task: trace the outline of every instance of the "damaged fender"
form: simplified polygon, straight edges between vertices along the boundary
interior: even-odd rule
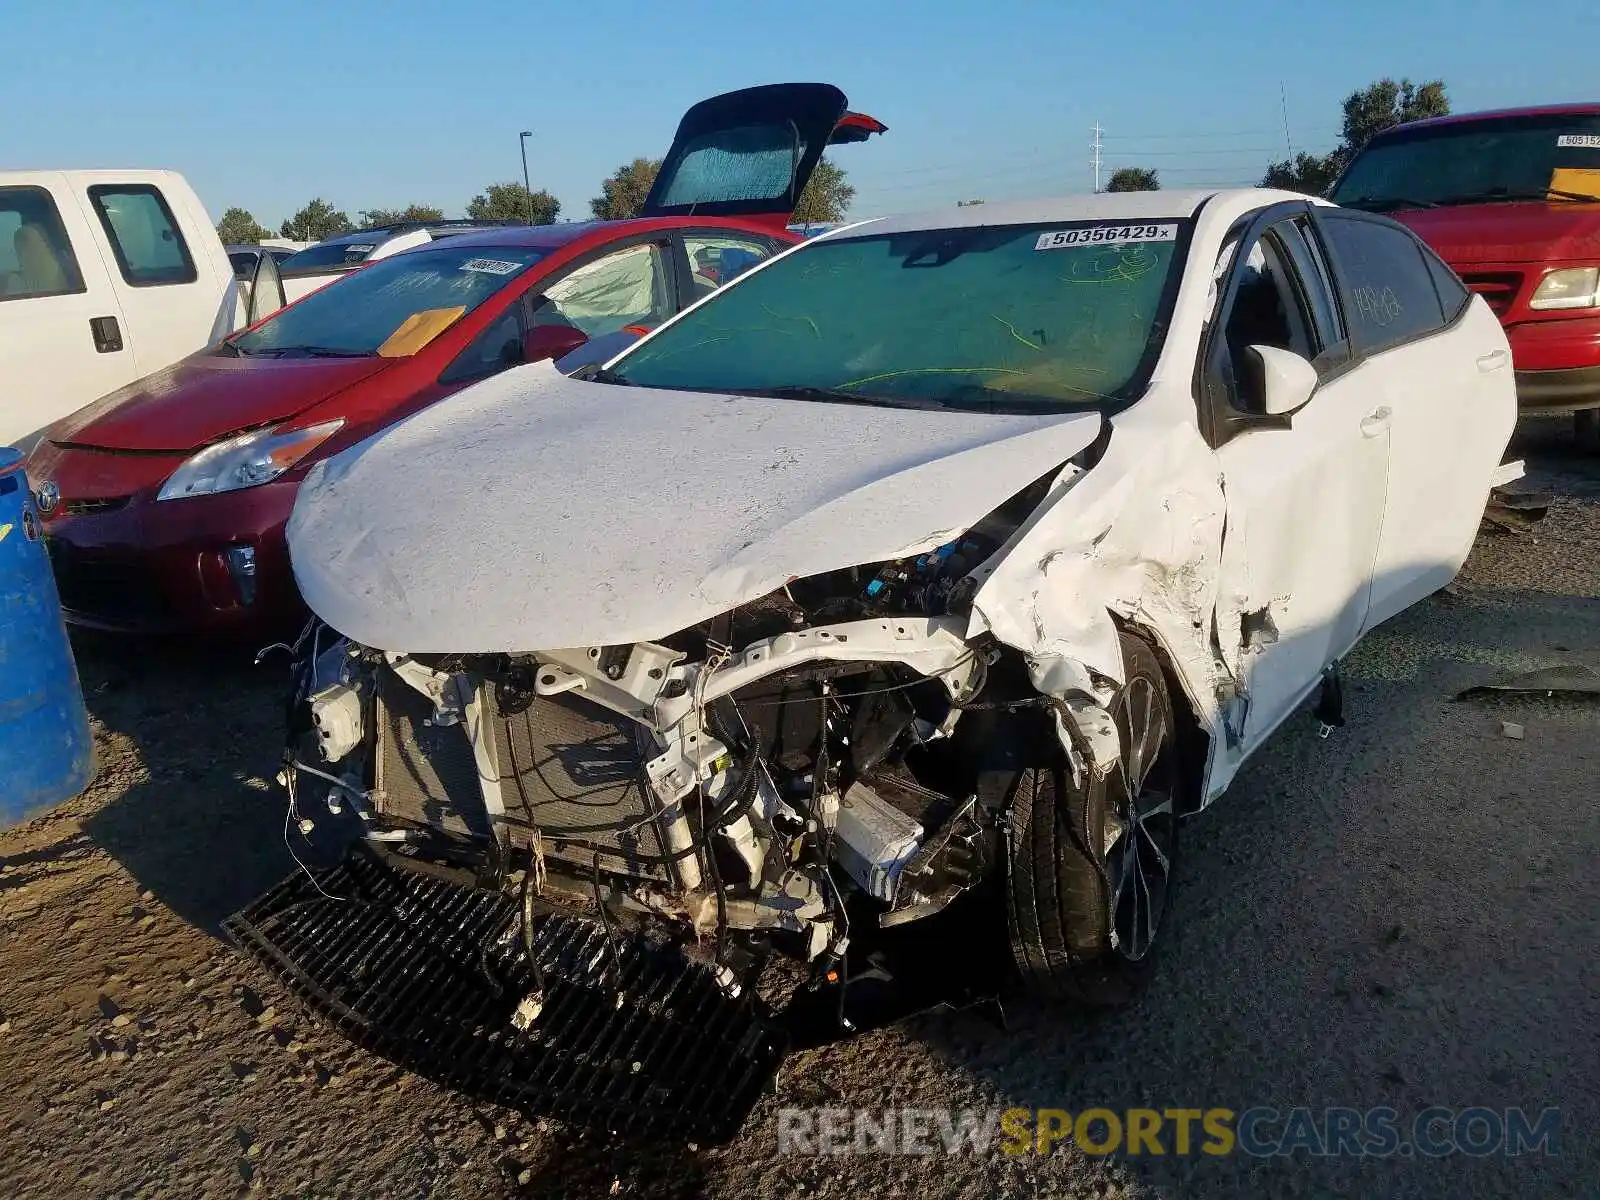
[[[1115,727],[1105,713],[1124,677],[1118,622],[1146,632],[1159,644],[1180,681],[1200,722],[1217,745],[1222,716],[1219,697],[1238,689],[1240,663],[1222,658],[1212,630],[1227,614],[1217,614],[1225,525],[1225,499],[1215,459],[1192,426],[1170,424],[1133,435],[1115,429],[1104,459],[1046,500],[991,565],[974,601],[969,637],[985,631],[1025,654],[1032,683],[1042,694],[1063,700],[1092,756],[1095,771],[1105,771],[1121,752]],[[1113,424],[1118,427],[1136,422],[1132,411]],[[1066,747],[1076,769],[1079,755],[1070,743]]]

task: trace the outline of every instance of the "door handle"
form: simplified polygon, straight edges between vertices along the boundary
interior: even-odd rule
[[[1479,357],[1476,361],[1480,372],[1489,373],[1499,369],[1506,365],[1510,359],[1509,351],[1503,349],[1499,349]]]
[[[1389,428],[1392,416],[1392,410],[1386,406],[1381,406],[1369,413],[1360,423],[1360,429],[1363,436],[1369,438],[1375,437]]]
[[[109,353],[121,351],[124,345],[118,322],[115,316],[90,317],[89,323],[96,351],[100,353]]]

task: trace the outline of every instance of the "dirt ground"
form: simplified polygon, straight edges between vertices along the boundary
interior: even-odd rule
[[[617,1150],[552,1124],[469,1103],[366,1054],[306,1018],[217,937],[218,921],[291,871],[279,797],[267,787],[279,744],[282,661],[256,668],[214,652],[181,653],[78,639],[79,662],[95,730],[101,773],[86,795],[0,837],[0,1143],[9,1195],[62,1197],[664,1195],[744,1197],[994,1195],[1140,1197],[1192,1195],[1600,1196],[1600,703],[1545,698],[1455,702],[1459,690],[1512,671],[1583,660],[1600,667],[1600,463],[1571,456],[1565,424],[1543,423],[1520,434],[1534,483],[1559,497],[1536,534],[1483,537],[1457,584],[1369,635],[1347,665],[1346,727],[1319,741],[1309,716],[1286,727],[1218,804],[1189,824],[1174,925],[1159,979],[1133,1009],[1106,1016],[1012,1006],[1009,1035],[972,1013],[941,1014],[794,1057],[734,1145],[713,1150]],[[1060,1146],[1050,1157],[802,1158],[776,1154],[777,1106],[924,1107],[1393,1107],[1408,1115],[1431,1104],[1563,1110],[1558,1153],[1514,1158],[1383,1159],[1089,1158]]]

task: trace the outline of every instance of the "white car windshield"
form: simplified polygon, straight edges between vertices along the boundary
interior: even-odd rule
[[[1188,240],[1188,221],[1173,218],[1132,222],[1101,221],[940,229],[820,241],[750,273],[627,354],[604,378],[640,386],[1003,412],[1031,412],[1116,407],[1142,393],[1164,339]]]

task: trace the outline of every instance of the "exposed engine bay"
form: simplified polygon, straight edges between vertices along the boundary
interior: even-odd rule
[[[813,980],[838,971],[854,922],[889,928],[940,912],[987,877],[998,860],[1007,775],[991,769],[994,721],[1006,713],[1047,707],[1014,651],[965,639],[982,569],[1040,502],[1059,473],[1052,472],[952,541],[928,553],[794,581],[773,594],[659,641],[501,655],[410,655],[334,641],[316,624],[301,641],[287,782],[302,816],[310,794],[359,813],[368,842],[424,870],[454,872],[470,882],[614,925],[650,926],[713,965],[732,990],[744,986],[771,956],[809,965]]]

